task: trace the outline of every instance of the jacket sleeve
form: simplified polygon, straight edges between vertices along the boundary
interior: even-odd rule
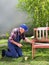
[[[17,33],[17,29],[13,29],[11,33],[9,38],[10,40],[14,40],[16,37]]]

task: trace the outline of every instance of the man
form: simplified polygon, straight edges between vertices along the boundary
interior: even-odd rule
[[[7,51],[3,50],[2,51],[2,57],[6,56],[9,57],[13,57],[17,58],[23,56],[21,47],[23,46],[20,42],[21,38],[22,39],[27,42],[32,43],[30,40],[25,37],[24,33],[29,30],[28,29],[28,28],[26,24],[22,24],[19,28],[12,29],[14,30],[12,31],[8,41],[8,50]]]

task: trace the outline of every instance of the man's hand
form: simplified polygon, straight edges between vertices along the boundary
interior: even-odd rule
[[[21,48],[23,45],[19,43],[18,44],[17,46]]]
[[[29,43],[33,44],[35,42],[33,40],[29,40],[32,42]]]

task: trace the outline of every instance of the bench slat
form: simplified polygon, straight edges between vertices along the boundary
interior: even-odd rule
[[[40,44],[38,45],[34,45],[34,48],[49,48],[49,44]]]

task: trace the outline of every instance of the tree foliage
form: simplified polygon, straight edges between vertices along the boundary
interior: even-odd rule
[[[49,25],[49,0],[19,0],[18,7],[22,9],[22,10],[27,12],[28,14],[32,19],[32,23],[34,27],[46,26],[47,21]]]

